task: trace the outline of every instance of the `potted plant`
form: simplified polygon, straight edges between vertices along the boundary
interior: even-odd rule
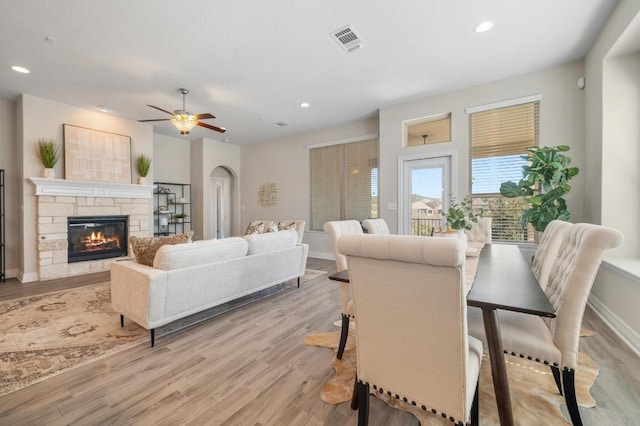
[[[41,138],[38,142],[38,149],[37,154],[45,169],[44,172],[44,177],[49,178],[55,178],[55,171],[53,168],[59,159],[60,157],[60,148],[52,138],[48,140]]]
[[[184,219],[188,218],[188,216],[186,213],[180,212],[182,213],[177,213],[173,216],[176,221],[180,223],[184,221]]]
[[[566,221],[570,219],[570,213],[567,209],[566,202],[563,197],[571,188],[568,181],[579,173],[578,167],[570,167],[571,158],[563,153],[571,149],[565,145],[551,147],[530,147],[526,149],[531,155],[522,157],[529,160],[529,164],[523,167],[523,178],[517,183],[511,181],[502,183],[500,189],[501,195],[510,198],[523,197],[530,207],[522,212],[519,222],[525,229],[530,223],[536,231],[543,232],[551,221],[557,219]]]
[[[146,184],[146,177],[150,170],[151,161],[153,160],[149,157],[144,154],[139,154],[136,159],[136,166],[139,176],[138,184]]]
[[[477,223],[479,219],[483,216],[483,209],[474,209],[472,205],[472,199],[468,194],[459,205],[457,204],[454,197],[451,197],[450,205],[447,211],[444,215],[448,225],[452,229],[458,231],[459,234],[464,234],[464,230],[470,230],[473,223]]]

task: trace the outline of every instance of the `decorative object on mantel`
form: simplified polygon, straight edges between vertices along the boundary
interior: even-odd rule
[[[276,183],[265,183],[260,186],[258,193],[258,199],[259,205],[263,207],[267,207],[274,206],[278,204],[278,191]]]
[[[150,170],[150,166],[152,161],[150,157],[149,157],[144,154],[139,154],[136,159],[136,168],[139,175],[138,183],[142,185],[146,184],[146,177]]]
[[[55,178],[55,171],[53,168],[59,159],[60,157],[60,146],[56,144],[54,140],[52,139],[47,140],[43,138],[38,139],[38,157],[42,163],[44,167],[44,178]]]
[[[63,124],[65,166],[65,178],[71,180],[132,184],[131,138],[127,136],[70,125]]]

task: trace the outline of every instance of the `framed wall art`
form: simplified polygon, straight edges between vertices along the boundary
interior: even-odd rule
[[[131,184],[131,138],[127,136],[70,125],[64,123],[63,131],[65,162],[65,178],[71,180],[105,182],[122,183]]]

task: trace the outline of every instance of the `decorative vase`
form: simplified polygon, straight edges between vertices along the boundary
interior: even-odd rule
[[[458,238],[462,240],[464,244],[464,245],[466,249],[467,243],[467,236],[464,229],[460,229],[458,230],[457,231],[456,229]]]
[[[138,179],[138,184],[143,185],[147,184],[146,183],[146,177],[144,177],[140,176]]]
[[[56,178],[55,177],[55,169],[51,168],[45,168],[44,171],[44,177],[50,179]]]

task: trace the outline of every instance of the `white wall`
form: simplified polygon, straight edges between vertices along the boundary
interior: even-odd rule
[[[540,145],[550,146],[563,144],[571,146],[569,154],[574,165],[584,170],[584,92],[578,89],[576,83],[578,78],[584,76],[583,62],[579,61],[565,65],[439,95],[380,109],[380,216],[387,221],[392,232],[397,232],[397,211],[388,209],[389,203],[399,203],[397,157],[412,154],[429,154],[455,150],[457,162],[453,167],[457,172],[453,180],[456,199],[461,200],[468,192],[469,173],[468,140],[468,117],[465,112],[465,108],[542,93],[540,105]],[[405,148],[402,141],[403,121],[451,112],[451,142]],[[582,170],[571,182],[572,189],[566,198],[573,221],[582,221],[584,216],[582,199],[586,171]]]
[[[242,180],[242,232],[252,220],[274,220],[297,219],[307,221],[307,229],[310,220],[308,182],[308,146],[378,133],[378,119],[370,119],[350,123],[309,133],[260,144],[241,147],[243,169]],[[305,232],[304,242],[310,244],[310,255],[325,258],[327,253],[333,252],[327,235],[322,232]],[[261,207],[258,203],[258,192],[261,185],[268,182],[275,183],[278,189],[278,202],[277,206]]]
[[[585,217],[587,221],[616,227],[624,233],[626,241],[622,247],[607,256],[593,286],[589,303],[608,324],[640,354],[640,313],[637,308],[637,302],[640,298],[640,240],[638,222],[640,199],[638,192],[638,167],[640,131],[638,127],[638,108],[640,84],[638,76],[638,47],[628,50],[629,42],[638,44],[638,34],[640,30],[640,0],[622,0],[614,11],[585,59],[585,71],[587,84],[586,111],[586,161],[588,174],[585,189]]]
[[[192,225],[197,237],[201,239],[207,239],[215,237],[214,233],[211,228],[209,219],[212,193],[211,173],[218,167],[224,167],[232,176],[237,188],[241,188],[241,149],[237,146],[211,139],[203,138],[191,142],[190,153],[190,172],[192,188]],[[232,235],[240,235],[240,194],[235,198],[235,205],[232,209],[231,228]]]
[[[153,134],[153,154],[152,163],[154,167],[154,181],[159,182],[182,183],[186,184],[190,183],[190,151],[191,141],[182,137],[174,137],[158,134]]]
[[[20,249],[19,232],[20,217],[19,196],[21,189],[20,169],[18,161],[16,123],[16,102],[0,99],[0,168],[5,170],[5,263],[6,268],[5,272],[7,277],[16,277],[19,266],[19,253]]]
[[[130,136],[132,144],[132,183],[138,179],[133,164],[134,156],[143,153],[153,158],[153,135],[152,126],[116,117],[100,112],[80,108],[28,95],[22,94],[17,104],[18,140],[18,159],[20,163],[21,202],[23,211],[19,237],[23,243],[20,249],[20,262],[18,278],[24,281],[38,280],[38,263],[36,245],[37,241],[36,220],[36,205],[35,188],[27,178],[32,177],[41,177],[43,168],[35,152],[35,147],[39,138],[52,138],[63,146],[63,123]],[[64,160],[57,162],[55,169],[57,178],[64,178]],[[148,179],[153,179],[153,164]],[[149,221],[153,220],[150,214]]]

